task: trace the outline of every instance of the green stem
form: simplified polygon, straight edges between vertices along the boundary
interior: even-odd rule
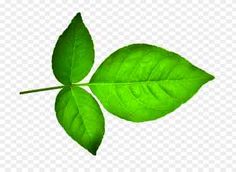
[[[25,94],[37,92],[46,91],[50,90],[63,88],[65,86],[53,86],[55,87],[50,87],[37,89],[29,90],[20,92],[20,94]]]
[[[138,81],[140,82],[120,82],[112,83],[114,82],[101,83],[97,82],[99,83],[81,83],[69,85],[49,87],[45,88],[36,89],[25,91],[20,92],[20,94],[25,94],[37,92],[46,91],[55,89],[59,89],[65,87],[73,87],[86,86],[101,85],[114,85],[112,84],[121,85],[126,85],[137,84],[141,84],[155,82],[161,82],[159,81],[140,81],[142,82]]]
[[[61,86],[56,86],[52,87],[42,88],[30,90],[20,92],[20,94],[25,94],[37,92],[46,91],[50,90],[59,89],[66,87],[68,87],[63,85]],[[88,83],[81,83],[79,84],[72,84],[71,87],[83,86],[87,86],[90,84]]]

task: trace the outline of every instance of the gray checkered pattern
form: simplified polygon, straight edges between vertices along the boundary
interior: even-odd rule
[[[0,171],[63,171],[67,170],[76,171],[100,171],[104,172],[119,171],[215,171],[236,171],[236,78],[236,19],[236,0],[230,0],[123,0],[57,0],[53,1],[45,0],[0,0],[0,146]],[[158,45],[179,53],[196,65],[215,75],[216,79],[203,87],[191,100],[172,113],[165,117],[155,121],[137,124],[122,120],[103,110],[106,121],[106,134],[95,158],[69,138],[57,122],[54,111],[54,103],[58,90],[19,96],[19,90],[59,85],[52,73],[51,66],[51,57],[53,48],[58,37],[66,27],[75,14],[82,11],[83,18],[91,33],[96,47],[96,62],[90,74],[84,81],[88,80],[100,63],[112,52],[121,47],[132,43],[143,42]]]

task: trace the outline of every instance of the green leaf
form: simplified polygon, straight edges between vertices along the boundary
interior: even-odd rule
[[[202,85],[214,78],[213,76],[191,64],[186,60],[177,54],[152,45],[142,44],[135,44],[120,49],[112,54],[102,63],[93,76],[90,81],[89,86],[92,91],[97,97],[108,111],[121,118],[132,121],[139,122],[153,120],[161,117],[171,112],[192,97],[199,89]]]
[[[95,99],[88,93],[84,90],[78,87],[71,88],[66,87],[61,90],[56,99],[55,109],[58,121],[65,130],[73,139],[90,152],[95,155],[98,148],[102,140],[104,133],[104,118],[99,106]]]
[[[79,12],[73,19],[68,27],[59,38],[54,49],[52,60],[52,64],[53,72],[58,81],[66,85],[70,85],[71,83],[75,83],[79,81],[85,77],[88,73],[93,65],[94,59],[94,51],[92,39],[87,28],[86,27],[83,22]]]

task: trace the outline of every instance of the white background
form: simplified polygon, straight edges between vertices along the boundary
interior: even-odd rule
[[[236,81],[235,77],[236,73],[236,1],[232,0],[194,0],[83,0],[20,0],[0,0],[0,7],[0,161],[0,171],[31,171],[58,170],[91,171],[187,171],[236,171]],[[204,86],[192,99],[175,111],[165,117],[155,121],[137,124],[122,120],[103,110],[106,122],[106,132],[97,156],[93,156],[68,137],[57,121],[54,111],[54,103],[58,90],[25,95],[19,95],[19,91],[35,88],[60,85],[52,74],[51,65],[51,54],[57,39],[77,12],[81,12],[85,23],[89,29],[94,41],[96,52],[95,64],[90,74],[84,81],[88,80],[97,67],[110,53],[123,46],[133,43],[145,43],[154,44],[176,52],[185,57],[192,63],[214,75],[216,79]]]

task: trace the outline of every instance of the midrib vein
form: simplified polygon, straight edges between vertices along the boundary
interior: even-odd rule
[[[76,44],[77,41],[76,36],[76,31],[74,28],[74,38],[73,43],[72,54],[70,68],[70,81],[72,84],[72,70],[74,65],[73,61],[74,63],[74,59]]]
[[[74,84],[76,87],[76,85],[85,86],[102,85],[127,85],[140,84],[144,84],[159,83],[163,82],[176,81],[176,82],[179,81],[193,81],[205,79],[209,79],[207,78],[195,78],[191,79],[173,79],[163,80],[149,81],[151,80],[145,81],[138,81],[122,82],[96,82],[84,83],[78,84]]]

